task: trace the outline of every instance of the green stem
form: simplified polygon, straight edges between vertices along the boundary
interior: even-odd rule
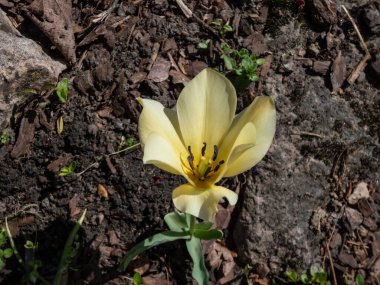
[[[16,247],[11,233],[8,225],[7,218],[6,216],[5,218],[5,227],[7,235],[8,236],[11,247],[16,258],[21,265],[24,265],[24,263]]]
[[[78,221],[77,221],[70,234],[66,242],[60,261],[53,283],[53,285],[58,285],[62,282],[61,281],[62,276],[67,269],[69,261],[70,255],[72,249],[72,245],[77,234],[83,222],[87,209],[85,209],[82,214]]]

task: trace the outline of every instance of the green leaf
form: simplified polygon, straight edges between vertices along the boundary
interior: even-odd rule
[[[310,280],[308,276],[306,275],[308,274],[301,274],[300,279],[300,281],[304,284],[309,284],[310,282]]]
[[[67,78],[63,78],[58,84],[56,89],[56,93],[60,102],[62,103],[66,103],[67,102],[68,92],[68,80]]]
[[[359,274],[355,277],[355,284],[358,285],[364,285],[364,283],[365,281],[363,276]]]
[[[124,257],[121,263],[118,268],[119,272],[125,271],[129,264],[135,256],[139,255],[142,252],[152,247],[168,242],[180,239],[189,239],[191,236],[188,231],[185,232],[167,231],[165,232],[156,234],[146,239],[139,243],[130,250]]]
[[[0,269],[2,269],[5,265],[5,261],[0,257]]]
[[[3,256],[6,258],[10,258],[13,254],[13,249],[11,248],[7,248],[3,250]]]
[[[136,272],[133,277],[133,285],[142,285],[143,283],[142,284],[142,279],[141,275],[137,272]]]
[[[225,24],[223,27],[224,32],[232,32],[233,31],[233,27],[229,24]]]
[[[234,59],[226,55],[222,55],[221,58],[224,60],[224,64],[227,70],[234,70],[236,67],[236,63]]]
[[[60,171],[59,176],[66,176],[74,172],[75,168],[76,170],[77,165],[76,161],[72,161],[68,166],[62,167]]]
[[[193,232],[193,236],[203,240],[209,240],[220,239],[224,236],[223,235],[222,231],[214,229],[210,229],[212,230],[194,230]]]
[[[36,246],[32,241],[29,240],[28,239],[24,245],[25,248],[28,249],[33,249],[37,248],[37,244]]]
[[[286,275],[290,280],[294,282],[298,282],[300,279],[299,275],[293,270],[288,270],[287,272],[286,270]]]
[[[220,19],[217,19],[213,20],[211,24],[218,28],[220,28],[222,24],[222,20]]]
[[[259,66],[264,64],[265,63],[265,59],[264,58],[260,58],[256,60],[256,64]]]
[[[313,276],[318,273],[321,272],[323,272],[323,270],[319,265],[315,264],[310,267],[310,272],[311,276]]]
[[[184,229],[188,229],[186,221],[186,218],[184,213],[172,212],[165,215],[164,220],[170,230],[180,232],[184,230]]]
[[[213,225],[213,223],[209,221],[203,221],[203,222],[195,224],[194,227],[195,230],[207,230],[211,229],[211,228]]]
[[[193,263],[192,277],[198,282],[198,285],[208,285],[208,273],[207,269],[205,265],[203,253],[202,251],[200,239],[193,236],[191,239],[186,241],[186,246],[190,256],[191,256]]]

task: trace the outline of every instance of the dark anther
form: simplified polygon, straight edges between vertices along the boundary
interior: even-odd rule
[[[187,158],[189,164],[192,170],[194,170],[193,162],[194,158],[193,157],[189,155]]]
[[[212,170],[211,167],[208,167],[205,172],[203,178],[207,178],[208,175],[211,171]]]
[[[222,160],[218,163],[218,166],[217,164],[213,171],[216,172],[217,172],[222,164],[224,164],[224,162],[226,161]]]
[[[214,146],[214,151],[212,159],[214,162],[217,158],[218,154],[218,148],[215,144]]]
[[[204,142],[203,141],[203,146],[201,152],[203,157],[205,154],[205,152],[207,144]]]
[[[191,150],[191,146],[188,146],[189,156],[193,162],[194,158],[194,157]]]

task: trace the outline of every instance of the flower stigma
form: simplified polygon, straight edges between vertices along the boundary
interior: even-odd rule
[[[212,177],[219,171],[220,167],[224,164],[224,160],[217,161],[218,155],[218,148],[215,144],[211,158],[206,153],[207,148],[207,144],[208,143],[204,142],[199,155],[194,156],[190,145],[187,149],[188,151],[187,161],[184,161],[181,156],[182,167],[184,171],[192,181],[196,184],[202,183],[203,182],[208,181],[212,183]]]

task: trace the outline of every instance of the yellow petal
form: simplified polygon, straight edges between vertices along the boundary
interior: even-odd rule
[[[143,110],[140,116],[138,125],[140,141],[143,147],[146,143],[146,140],[152,132],[158,133],[178,150],[178,157],[180,153],[187,153],[182,143],[179,129],[179,125],[177,115],[175,111],[166,108],[160,103],[156,101],[148,99],[140,99],[139,101],[143,106]]]
[[[228,157],[230,157],[226,166],[223,176],[228,177],[236,175],[249,169],[259,162],[264,157],[272,142],[275,133],[276,121],[276,113],[274,103],[271,97],[262,96],[256,98],[252,104],[240,114],[236,116],[229,132],[223,144],[223,152],[232,144]],[[247,145],[251,142],[253,147],[245,148],[243,152],[241,145]],[[250,125],[253,124],[254,128]]]
[[[205,69],[186,85],[179,97],[177,103],[177,110],[179,123],[183,140],[185,144],[190,145],[195,155],[200,152],[204,141],[208,144],[206,149],[207,155],[212,156],[213,150],[213,145],[219,145],[220,140],[225,134],[229,128],[234,116],[236,108],[236,93],[234,88],[230,81],[221,74],[211,69]]]
[[[144,156],[143,157],[143,162],[146,164],[152,164],[164,170],[174,174],[178,174],[183,175],[182,167],[179,153],[169,141],[160,134],[152,132],[145,141],[145,145],[143,147]]]
[[[173,201],[176,208],[181,211],[187,213],[205,220],[211,221],[218,210],[217,206],[220,200],[224,197],[228,200],[231,205],[235,205],[239,196],[234,192],[228,189],[221,186],[211,185],[209,189],[201,188],[197,188],[190,184],[185,184],[176,188],[173,192]]]

